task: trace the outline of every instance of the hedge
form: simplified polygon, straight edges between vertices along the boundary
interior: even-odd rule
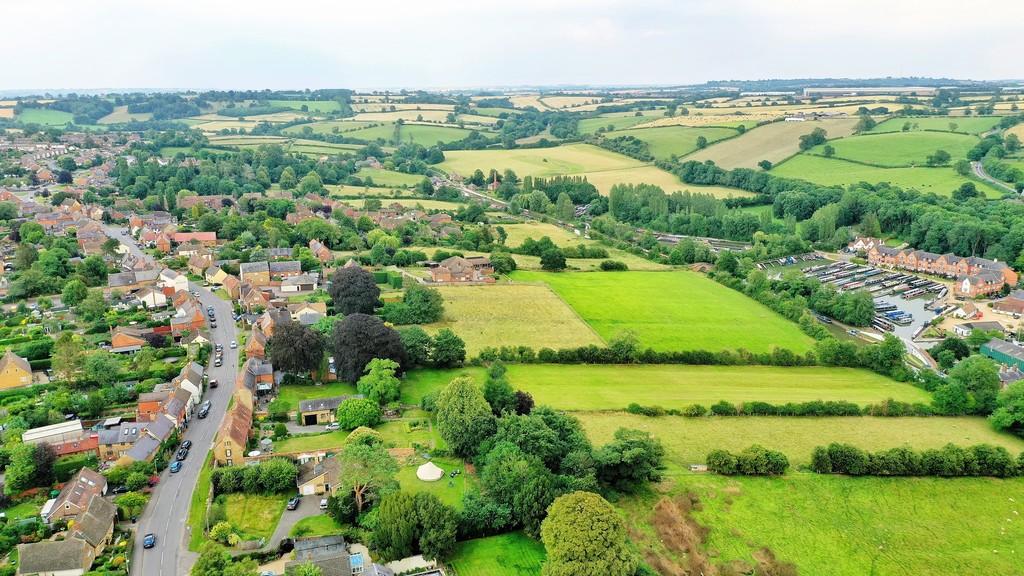
[[[908,447],[902,447],[876,452],[868,452],[848,444],[833,443],[826,446],[818,446],[812,451],[811,470],[821,474],[842,474],[854,476],[925,476],[954,477],[975,476],[1008,477],[1024,475],[1024,452],[1015,460],[1005,448],[984,444],[973,445],[966,448],[948,444],[942,448],[916,451]]]
[[[372,271],[373,277],[376,284],[385,284],[389,282],[389,276],[388,272],[384,271]]]
[[[784,474],[789,466],[788,458],[781,452],[767,449],[759,445],[755,444],[738,454],[734,454],[724,450],[715,450],[709,453],[706,460],[709,471],[724,475],[738,475],[771,476]]]
[[[811,401],[799,403],[773,404],[760,401],[746,402],[735,404],[723,400],[707,408],[696,403],[683,409],[666,409],[660,406],[644,406],[632,402],[625,410],[630,413],[654,417],[669,415],[694,417],[705,416],[708,412],[716,416],[858,416],[864,415],[884,417],[921,416],[931,416],[936,414],[930,406],[919,403],[912,404],[889,399],[877,404],[873,404],[862,407],[854,403],[843,401]]]

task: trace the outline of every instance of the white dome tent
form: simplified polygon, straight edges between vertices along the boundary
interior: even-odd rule
[[[443,470],[432,462],[429,461],[418,467],[416,474],[419,479],[426,482],[433,482],[441,479],[444,475],[444,470]]]

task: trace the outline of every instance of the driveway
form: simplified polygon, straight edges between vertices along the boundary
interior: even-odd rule
[[[236,381],[239,350],[227,347],[229,341],[238,339],[237,327],[230,319],[233,312],[231,305],[199,285],[190,283],[190,289],[197,291],[203,307],[213,306],[221,321],[211,333],[213,343],[224,343],[224,359],[221,367],[206,366],[209,378],[218,380],[221,384],[217,389],[207,389],[203,399],[212,401],[209,417],[202,419],[193,418],[188,424],[183,438],[193,441],[193,448],[181,471],[175,475],[166,470],[162,473],[160,482],[153,491],[151,499],[136,526],[136,543],[130,565],[130,574],[142,576],[181,576],[189,572],[198,555],[188,550],[189,533],[187,519],[192,495],[203,463],[213,443],[214,437],[224,417]],[[132,254],[150,261],[154,260],[120,233],[120,227],[105,226],[107,234],[120,240]],[[155,547],[146,551],[142,546],[142,538],[148,532],[158,537]]]

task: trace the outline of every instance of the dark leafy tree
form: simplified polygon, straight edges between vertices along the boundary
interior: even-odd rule
[[[379,305],[379,299],[380,291],[371,273],[359,267],[340,267],[332,276],[328,291],[333,300],[335,313],[347,315],[359,313],[364,314],[372,314]]]
[[[318,332],[297,322],[292,322],[276,326],[272,335],[268,341],[269,356],[275,368],[292,373],[307,373],[319,368],[324,358],[325,343],[322,335]]]
[[[408,363],[407,355],[398,332],[384,324],[382,320],[374,316],[358,313],[354,313],[336,323],[332,337],[332,346],[339,378],[345,381],[354,383],[362,376],[368,363],[375,358],[384,358],[394,360],[399,366],[397,373],[401,374]]]

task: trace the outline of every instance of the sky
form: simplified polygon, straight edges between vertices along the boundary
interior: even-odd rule
[[[303,0],[297,3],[283,0],[6,0],[2,1],[4,62],[0,69],[0,89],[127,89],[470,88],[536,85],[675,85],[727,79],[918,76],[987,80],[1022,78],[1024,0],[711,0]]]

